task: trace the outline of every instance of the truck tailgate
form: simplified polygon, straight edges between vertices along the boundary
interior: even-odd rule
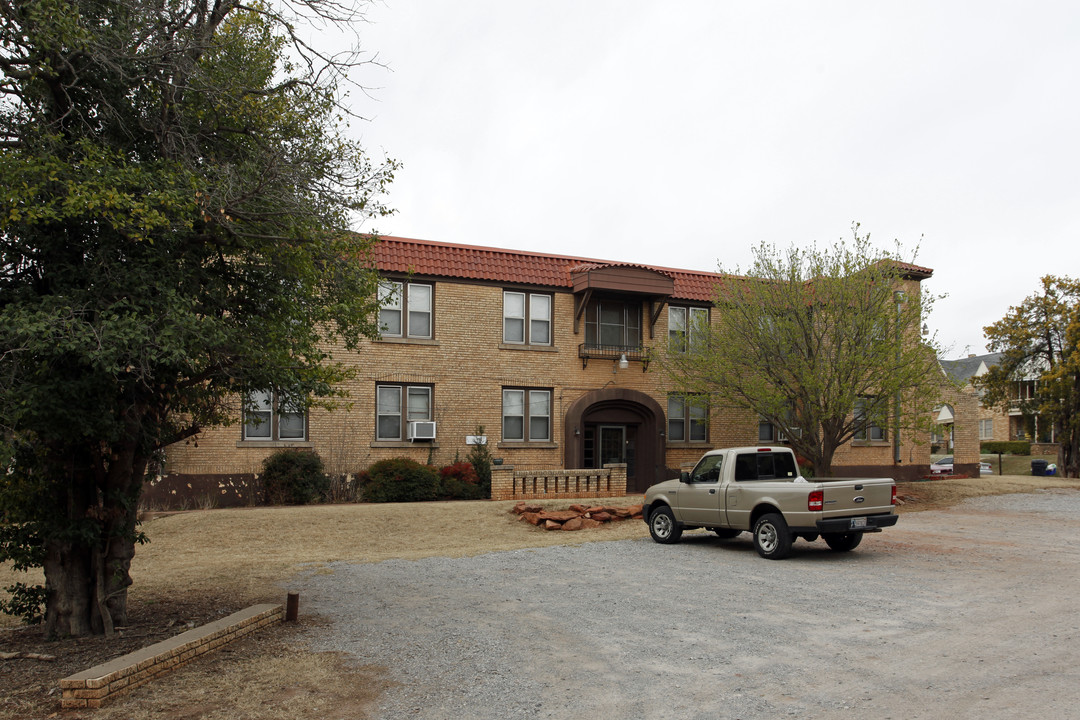
[[[824,494],[822,519],[859,515],[868,515],[892,512],[892,488],[894,484],[890,478],[882,479],[832,479],[821,484]]]

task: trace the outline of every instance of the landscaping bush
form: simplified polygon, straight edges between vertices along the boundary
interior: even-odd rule
[[[374,463],[358,477],[362,500],[369,502],[406,502],[435,500],[439,498],[441,484],[439,474],[432,468],[407,458],[391,458]]]
[[[462,461],[441,468],[439,472],[442,484],[441,495],[443,499],[452,499],[471,500],[484,498],[490,495],[490,484],[486,492],[481,485],[476,471],[471,463]]]
[[[321,457],[313,451],[294,449],[284,449],[276,452],[265,460],[261,476],[265,502],[272,505],[295,504],[307,504],[324,500],[329,490],[330,482],[324,471]]]
[[[478,479],[478,484],[482,492],[481,497],[490,498],[491,490],[491,472],[492,460],[489,446],[485,443],[471,446],[466,460],[472,465]],[[484,426],[478,424],[474,433],[478,436],[484,436]]]
[[[1031,443],[1027,441],[987,441],[981,443],[981,453],[986,454],[992,454],[1001,453],[1017,455],[1031,455]]]

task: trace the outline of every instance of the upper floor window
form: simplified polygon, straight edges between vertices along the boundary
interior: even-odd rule
[[[502,437],[503,441],[521,441],[544,442],[551,440],[551,391],[546,389],[512,388],[504,388],[503,393],[503,430]]]
[[[505,291],[503,295],[503,342],[507,344],[551,345],[552,340],[552,295],[543,294]]]
[[[378,298],[380,307],[379,322],[381,335],[388,336],[428,339],[432,338],[433,314],[433,287],[429,284],[384,281],[379,283]]]
[[[590,347],[598,347],[640,349],[642,342],[641,304],[636,302],[603,299],[591,301],[586,309],[585,336],[586,345]]]
[[[855,404],[854,417],[857,429],[854,434],[854,439],[860,441],[883,441],[887,439],[886,431],[883,425],[878,425],[879,419],[870,416],[870,412],[874,405],[875,398],[858,398]]]
[[[699,396],[670,395],[668,399],[668,442],[705,442],[707,438],[708,410],[705,399]]]
[[[302,441],[306,439],[306,410],[302,403],[294,399],[287,398],[273,390],[253,391],[245,397],[243,415],[243,439],[259,441]]]
[[[381,441],[405,440],[407,423],[417,421],[432,421],[432,399],[433,389],[430,385],[378,384],[376,388],[376,440]]]
[[[688,349],[695,349],[699,348],[703,339],[703,329],[707,326],[709,313],[707,308],[675,306],[669,306],[668,313],[669,339],[669,347],[676,352],[684,352]]]

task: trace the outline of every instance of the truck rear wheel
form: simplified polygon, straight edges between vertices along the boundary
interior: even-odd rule
[[[845,552],[855,549],[860,543],[864,533],[860,532],[854,533],[829,533],[822,536],[829,548],[834,551],[839,552]]]
[[[753,536],[754,546],[760,556],[767,559],[783,559],[790,554],[793,538],[783,517],[775,513],[770,513],[762,516],[754,523]]]
[[[683,532],[682,528],[676,521],[671,509],[665,505],[657,508],[651,513],[649,521],[649,528],[652,539],[658,543],[669,544],[678,542]]]

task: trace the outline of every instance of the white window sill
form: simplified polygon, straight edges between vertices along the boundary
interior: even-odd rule
[[[236,442],[236,448],[314,448],[314,443],[310,441],[291,440],[242,440]]]

